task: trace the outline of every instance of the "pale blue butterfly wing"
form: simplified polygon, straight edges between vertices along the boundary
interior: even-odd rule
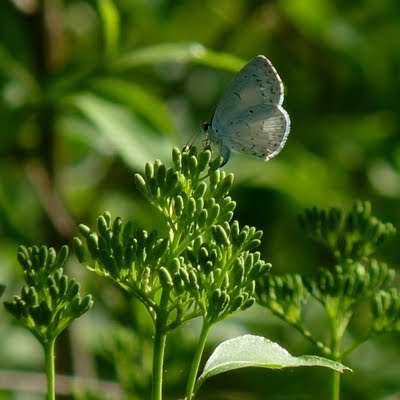
[[[230,155],[230,149],[269,160],[278,154],[284,146],[290,130],[290,120],[288,114],[281,106],[284,97],[283,92],[283,84],[277,72],[268,59],[260,55],[251,60],[234,78],[221,99],[216,109],[211,122],[207,126],[207,135],[210,141],[221,146],[221,152],[225,164],[228,160]]]

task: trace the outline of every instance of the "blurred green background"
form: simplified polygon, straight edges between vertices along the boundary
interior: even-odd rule
[[[224,170],[236,173],[232,196],[238,203],[236,215],[241,224],[253,225],[264,231],[262,254],[273,266],[273,273],[298,272],[307,274],[330,262],[324,250],[307,240],[297,225],[297,215],[308,206],[351,208],[354,199],[371,200],[375,215],[399,227],[400,213],[400,2],[396,0],[287,0],[281,1],[235,0],[4,0],[0,1],[0,282],[8,285],[2,301],[19,291],[23,279],[15,257],[18,244],[47,244],[58,248],[65,243],[70,244],[78,223],[93,224],[97,216],[105,210],[148,228],[158,227],[159,220],[134,187],[133,172],[142,171],[145,162],[158,158],[169,163],[172,146],[182,147],[196,133],[198,145],[202,145],[201,122],[209,120],[221,94],[235,72],[254,55],[263,54],[275,65],[285,85],[285,108],[291,116],[292,129],[283,152],[269,163],[234,153]],[[122,398],[113,383],[118,381],[132,399],[145,399],[149,383],[151,325],[144,311],[111,284],[87,272],[71,257],[68,271],[82,283],[84,293],[94,294],[95,306],[61,338],[57,355],[58,372],[97,380],[91,393],[74,395],[79,399]],[[327,397],[329,371],[314,369],[275,371],[244,369],[215,377],[201,389],[200,399],[319,399]],[[400,361],[399,336],[387,336],[363,344],[347,362],[355,371],[343,377],[342,399],[400,399]],[[40,372],[44,366],[40,346],[2,310],[0,332],[0,399],[41,399],[44,395],[14,390],[28,384],[5,374],[10,371]],[[207,354],[222,340],[244,333],[260,334],[280,343],[294,355],[317,353],[302,337],[258,306],[216,326],[211,333]],[[165,398],[175,399],[182,394],[198,326],[195,322],[174,334],[169,343],[165,376]],[[398,238],[384,247],[381,256],[393,266],[399,265]],[[309,323],[323,334],[323,324],[318,313],[311,313]],[[360,333],[365,316],[362,309],[352,328],[355,336]]]

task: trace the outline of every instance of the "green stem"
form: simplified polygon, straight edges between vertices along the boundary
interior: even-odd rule
[[[339,332],[339,325],[338,318],[334,318],[331,322],[331,333],[332,337],[331,346],[331,352],[333,360],[337,361],[341,360],[340,352],[340,348],[341,336]],[[340,396],[340,373],[336,371],[332,371],[331,390],[331,400],[339,400]]]
[[[331,391],[331,399],[334,400],[339,400],[340,396],[340,374],[338,371],[334,371],[332,372]]]
[[[45,359],[45,366],[47,382],[47,400],[55,400],[55,358],[54,351],[55,339],[49,341],[44,345]]]
[[[193,359],[189,376],[186,391],[185,400],[190,400],[193,398],[193,394],[196,380],[201,360],[202,356],[205,346],[210,326],[207,322],[203,320],[203,324],[201,332],[196,346],[196,350]]]
[[[160,308],[156,318],[154,342],[153,363],[152,390],[151,400],[162,400],[163,369],[164,363],[164,355],[167,336],[167,332],[166,328],[168,320],[168,315],[167,306],[169,298],[169,291],[163,290],[160,303]]]

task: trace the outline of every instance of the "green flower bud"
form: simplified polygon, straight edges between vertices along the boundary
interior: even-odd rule
[[[64,267],[68,257],[69,249],[67,245],[63,245],[59,251],[57,256],[53,264],[53,271],[58,268],[60,268]],[[51,254],[53,253],[51,250],[49,253],[49,258],[53,258],[54,257],[56,253],[55,252],[53,248],[54,254],[54,256]]]
[[[145,197],[147,197],[149,194],[147,188],[146,182],[142,176],[140,174],[136,173],[134,176],[134,182],[137,188],[141,194]]]
[[[236,297],[232,302],[230,308],[230,312],[232,312],[232,313],[236,311],[241,307],[244,302],[244,296],[241,294],[237,296]]]
[[[79,224],[79,228],[78,226],[80,233],[81,231],[82,236],[84,236],[87,240],[89,236],[90,236],[91,232],[90,228],[83,224]]]
[[[223,157],[221,156],[219,156],[209,164],[209,170],[214,171],[219,169],[223,162]]]
[[[174,285],[173,282],[171,275],[165,267],[160,267],[158,271],[159,278],[161,286],[165,289],[172,289]]]
[[[169,245],[169,241],[168,238],[164,238],[164,239],[158,241],[156,246],[154,250],[154,257],[157,259],[162,257],[167,250]]]
[[[78,237],[74,237],[73,240],[73,245],[75,253],[80,263],[84,263],[85,262],[85,258],[84,249],[83,245],[81,241]]]
[[[190,220],[191,219],[192,219],[196,210],[196,203],[194,198],[190,197],[187,204],[186,214]]]
[[[221,174],[220,170],[216,170],[214,171],[210,171],[209,174],[210,187],[213,188],[215,188],[218,184],[219,183]]]
[[[198,291],[200,288],[199,284],[197,282],[197,278],[196,274],[192,269],[189,273],[189,284],[192,290]]]
[[[23,246],[20,246],[18,251],[17,256],[18,261],[23,268],[25,270],[29,270],[32,266],[32,264],[30,260],[29,259],[29,255],[24,251],[22,249],[26,250],[27,249]]]
[[[105,237],[107,234],[108,226],[106,220],[102,214],[99,218],[98,216],[97,222],[99,235]]]
[[[234,287],[236,285],[241,286],[244,280],[245,274],[245,269],[242,257],[238,257],[233,264],[232,271],[232,277]]]
[[[180,268],[179,271],[179,275],[182,280],[186,286],[190,285],[189,276],[189,274],[186,269],[182,268]]]
[[[212,206],[208,208],[209,212],[207,223],[210,225],[218,218],[220,210],[220,208],[219,204],[213,204]]]
[[[204,181],[200,182],[194,190],[193,195],[193,196],[195,199],[202,198],[204,195],[207,189],[207,185]]]
[[[99,253],[98,242],[98,237],[96,233],[91,233],[87,240],[87,245],[92,258],[96,259],[97,258]]]
[[[202,209],[199,214],[197,220],[197,224],[199,228],[201,228],[205,226],[208,218],[208,211],[206,209]]]
[[[184,205],[183,199],[181,195],[179,195],[175,197],[174,202],[174,209],[175,213],[178,217],[181,216],[183,211]]]
[[[184,282],[181,278],[178,272],[173,275],[173,282],[174,288],[178,295],[183,293],[185,288],[185,286]]]
[[[180,171],[182,167],[182,155],[180,151],[177,147],[174,147],[172,151],[172,157],[175,167],[177,171]]]
[[[59,289],[54,285],[50,286],[49,287],[49,293],[52,300],[52,304],[56,304],[55,303],[59,296]]]
[[[157,174],[157,181],[158,185],[162,191],[163,192],[164,192],[166,179],[166,166],[163,164],[161,164],[158,169]]]
[[[169,194],[173,193],[176,188],[178,181],[178,174],[171,168],[170,167],[167,171],[166,175],[165,186],[165,194],[167,195],[171,195]]]
[[[230,242],[228,236],[225,231],[221,225],[217,225],[212,227],[212,231],[214,239],[218,245],[227,246],[231,245],[230,244]]]
[[[188,163],[189,171],[191,176],[195,176],[198,175],[197,166],[198,168],[198,163],[197,158],[193,155],[189,158]]]
[[[212,261],[207,261],[203,266],[203,270],[206,275],[207,275],[211,272],[213,268],[213,264]]]
[[[155,231],[151,231],[146,240],[146,242],[145,247],[148,255],[154,246],[156,242],[157,238],[157,232]]]
[[[145,165],[145,177],[147,181],[154,177],[154,171],[153,164],[148,162]]]
[[[192,266],[196,267],[198,263],[197,260],[196,256],[192,248],[188,247],[186,251],[186,254],[187,258],[192,265]]]
[[[261,241],[259,239],[256,239],[248,241],[242,246],[242,250],[244,251],[248,251],[252,250],[260,245]]]
[[[211,151],[207,150],[200,152],[198,156],[198,171],[201,172],[207,167],[210,161],[211,157]]]
[[[41,246],[39,250],[38,259],[38,264],[41,266],[46,266],[48,255],[48,248],[45,246]]]
[[[179,259],[175,257],[172,261],[170,265],[169,270],[174,274],[179,272],[180,267],[180,263]]]
[[[199,264],[203,266],[208,260],[208,252],[206,248],[205,247],[201,247],[199,251]]]
[[[233,182],[234,177],[235,176],[231,173],[226,176],[218,186],[214,193],[214,197],[218,200],[224,198],[222,197],[228,193]]]
[[[71,300],[79,293],[80,287],[79,283],[73,278],[69,280],[68,287],[66,295],[67,300]]]
[[[255,299],[252,297],[251,297],[243,303],[241,307],[242,312],[243,311],[249,308],[255,303]]]
[[[148,182],[148,186],[149,192],[151,196],[156,198],[159,197],[159,189],[157,181],[155,177],[152,177]]]

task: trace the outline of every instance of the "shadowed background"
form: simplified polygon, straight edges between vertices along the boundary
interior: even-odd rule
[[[144,163],[158,158],[169,164],[172,146],[182,147],[195,134],[201,147],[201,123],[209,119],[226,85],[243,64],[258,54],[266,55],[278,71],[285,85],[285,106],[293,125],[287,142],[279,156],[268,163],[234,153],[224,170],[236,173],[232,196],[238,203],[236,215],[241,224],[253,225],[265,232],[261,249],[264,259],[273,265],[272,273],[297,272],[307,274],[330,262],[324,250],[307,240],[298,226],[297,215],[307,206],[351,208],[354,199],[371,200],[374,214],[398,227],[400,218],[400,113],[398,95],[400,88],[400,3],[396,0],[333,1],[323,0],[250,1],[98,0],[2,0],[0,6],[0,282],[8,285],[2,300],[8,299],[19,290],[23,278],[15,257],[18,244],[47,244],[58,248],[65,243],[70,244],[78,223],[92,224],[104,210],[135,221],[146,229],[159,228],[159,220],[134,187],[133,173],[143,171]],[[133,400],[145,398],[149,378],[151,323],[138,304],[128,304],[125,295],[109,283],[87,272],[71,257],[68,271],[82,283],[84,293],[94,294],[95,306],[63,336],[57,359],[59,373],[121,382]],[[313,369],[278,371],[244,369],[213,378],[203,386],[199,397],[221,399],[318,399],[327,391],[328,371]],[[400,391],[398,379],[400,370],[398,337],[389,335],[362,345],[347,363],[355,370],[342,378],[343,399],[395,399]],[[317,353],[302,337],[258,306],[216,326],[211,334],[208,352],[220,341],[244,333],[260,334],[280,343],[294,355]],[[0,358],[1,370],[41,371],[43,363],[40,346],[2,310]],[[196,321],[173,335],[167,348],[166,395],[175,400],[183,387],[198,327]],[[399,265],[398,237],[383,248],[381,256],[393,266]],[[351,329],[355,336],[361,333],[367,315],[361,309]],[[309,322],[318,332],[320,313],[312,311]],[[81,399],[106,398],[102,389],[99,394],[81,394]],[[13,390],[3,390],[0,399],[14,399]],[[37,398],[30,393],[17,399]]]

